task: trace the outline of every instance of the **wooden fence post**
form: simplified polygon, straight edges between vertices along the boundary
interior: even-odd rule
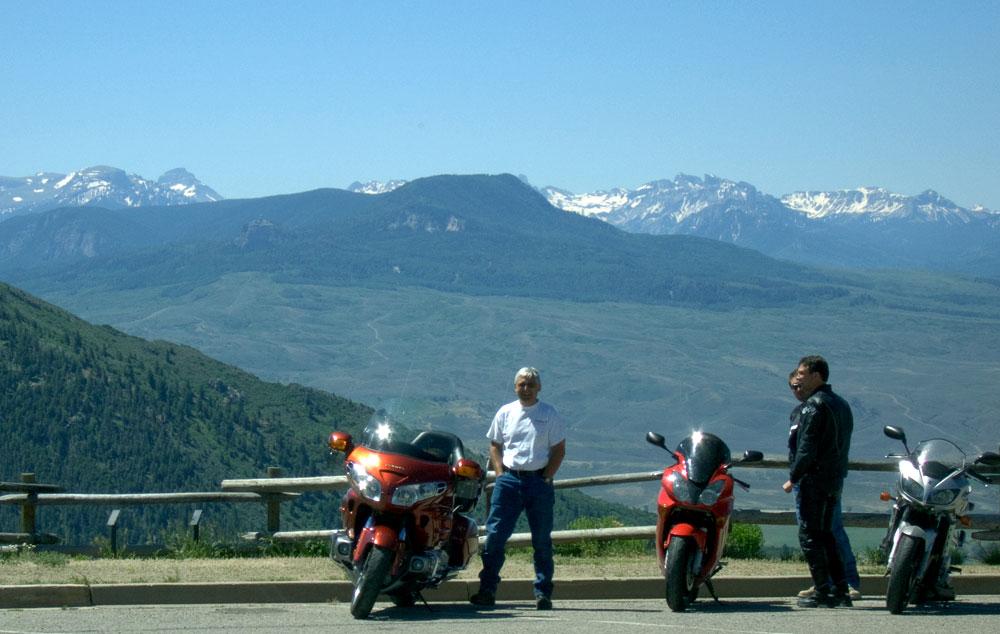
[[[21,506],[21,532],[29,534],[33,536],[36,532],[36,523],[37,493],[33,491],[29,491],[25,500]],[[36,477],[34,473],[21,473],[21,482],[28,484],[32,484],[36,483]]]
[[[120,514],[120,509],[115,509],[111,511],[107,524],[110,530],[110,548],[113,556],[117,557],[118,552],[117,539],[117,525]]]
[[[280,531],[280,500],[275,494],[265,494],[266,499],[267,517],[267,531],[272,534]],[[282,476],[282,469],[279,467],[268,467],[266,475],[270,478],[278,478]]]
[[[194,542],[198,542],[200,537],[199,533],[199,529],[200,521],[202,514],[202,509],[196,509],[193,513],[190,521],[190,525],[192,529],[192,538]]]

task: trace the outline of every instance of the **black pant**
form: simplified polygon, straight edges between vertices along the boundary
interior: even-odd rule
[[[840,492],[827,492],[804,483],[799,489],[799,509],[800,513],[799,540],[817,592],[821,594],[847,593],[847,584],[843,563],[838,551],[832,528],[833,513],[840,495]],[[833,580],[833,588],[829,583]]]

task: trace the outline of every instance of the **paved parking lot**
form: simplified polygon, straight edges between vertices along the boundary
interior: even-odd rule
[[[822,634],[852,632],[895,632],[939,634],[943,631],[968,632],[997,632],[1000,621],[1000,595],[979,595],[938,607],[924,607],[896,616],[888,614],[881,600],[871,599],[857,602],[854,608],[806,610],[795,607],[791,599],[726,599],[719,603],[702,599],[688,612],[681,614],[670,613],[664,601],[648,599],[628,600],[560,601],[551,612],[537,612],[532,603],[521,601],[501,602],[495,609],[479,610],[464,602],[439,603],[403,609],[379,602],[368,621],[352,620],[346,603],[132,606],[104,606],[73,608],[0,609],[0,634],[48,634],[76,632],[197,633],[325,633],[348,626],[354,631],[398,631],[416,634],[467,629],[500,633],[545,633],[604,634],[627,631],[658,631]]]

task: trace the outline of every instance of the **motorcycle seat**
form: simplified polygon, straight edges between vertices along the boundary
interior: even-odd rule
[[[464,447],[461,440],[455,435],[450,433],[437,431],[423,431],[410,443],[434,458],[434,461],[447,463],[452,466],[460,459],[464,457]]]

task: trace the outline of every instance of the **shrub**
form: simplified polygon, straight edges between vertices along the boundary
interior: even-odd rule
[[[49,551],[38,551],[34,545],[26,545],[25,546],[17,547],[0,552],[0,564],[29,562],[39,566],[56,567],[66,566],[71,559],[70,556],[62,553]]]
[[[887,552],[880,547],[868,547],[856,554],[856,558],[859,565],[882,566],[886,565],[888,559]]]
[[[760,526],[754,524],[732,523],[723,556],[738,559],[744,559],[761,558],[764,543],[763,531]]]
[[[958,548],[951,548],[950,551],[951,560],[951,564],[957,566],[962,565],[965,561],[966,557],[964,551]]]

